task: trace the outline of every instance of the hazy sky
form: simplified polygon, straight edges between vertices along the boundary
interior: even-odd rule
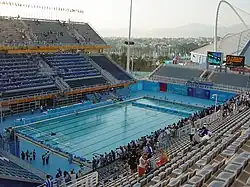
[[[150,28],[168,28],[175,27],[192,23],[200,23],[209,25],[213,25],[214,23],[216,8],[219,0],[133,0],[133,28],[147,29]],[[128,21],[130,0],[44,0],[40,1],[28,0],[8,0],[12,2],[35,4],[68,8],[76,8],[84,10],[84,14],[82,15],[78,14],[70,15],[72,17],[85,22],[90,22],[96,29],[113,28],[128,28]],[[224,4],[220,14],[220,25],[231,25],[240,22],[229,8]],[[249,12],[250,12],[250,0],[228,0],[234,5]],[[19,14],[23,17],[31,14],[52,16],[53,13],[42,13],[36,10],[32,11],[28,14],[26,10]],[[17,13],[17,11],[4,8],[4,12],[2,8],[0,14],[13,13]],[[66,15],[62,15],[58,13],[53,15],[65,19]],[[250,16],[247,16],[247,20],[249,21]],[[241,15],[246,16],[246,13]]]

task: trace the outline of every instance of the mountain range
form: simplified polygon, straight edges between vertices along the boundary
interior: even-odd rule
[[[140,29],[132,29],[132,37],[158,38],[162,38],[166,37],[167,38],[171,37],[173,38],[182,37],[186,38],[189,37],[195,37],[193,38],[201,37],[213,37],[214,33],[214,26],[207,25],[203,24],[193,23],[194,24],[190,24],[174,28],[170,28]],[[98,33],[103,37],[127,37],[128,35],[128,29],[124,28],[125,29],[98,29]],[[221,38],[227,34],[240,32],[246,29],[243,24],[236,24],[238,25],[224,26],[219,26],[218,29],[218,34]]]

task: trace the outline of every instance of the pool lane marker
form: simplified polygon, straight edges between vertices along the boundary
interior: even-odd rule
[[[85,110],[78,112],[79,114],[82,113],[90,111],[99,109],[113,106],[120,104],[126,103],[129,102],[140,99],[142,99],[145,97],[138,97],[136,98],[130,99],[125,101],[119,102],[114,103],[102,106],[95,108],[93,108]],[[68,116],[75,115],[75,114],[73,111],[72,113],[63,115],[62,116],[58,116],[56,117],[50,118],[43,120],[30,123],[23,125],[15,126],[12,128],[18,129],[18,128],[27,126],[33,124],[38,124],[42,122],[45,122],[51,120],[60,118]]]

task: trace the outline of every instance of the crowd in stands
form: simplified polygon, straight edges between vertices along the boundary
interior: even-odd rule
[[[12,19],[6,19],[0,18],[0,38],[1,42],[6,43],[10,43],[23,42],[27,41],[27,39],[25,35],[25,30],[23,26],[16,20]]]
[[[0,18],[0,27],[1,25],[0,34],[0,41],[3,43],[13,44],[28,45],[34,42],[44,44],[60,44],[64,43],[71,44],[75,44],[79,43],[84,44],[88,43],[95,44],[106,44],[97,33],[87,24],[78,24],[62,22],[58,20],[50,21],[52,20],[45,21],[41,21],[36,19],[34,20],[23,20],[19,17],[17,18]]]
[[[146,173],[150,171],[150,167],[148,167],[147,160],[153,156],[157,151],[163,148],[167,148],[161,146],[165,141],[167,145],[172,138],[178,137],[178,130],[185,125],[191,124],[194,129],[194,122],[199,119],[203,118],[217,111],[221,111],[221,115],[224,117],[233,113],[239,106],[243,105],[250,106],[250,98],[248,93],[243,95],[238,95],[221,105],[209,107],[188,117],[189,118],[182,119],[176,124],[170,125],[164,128],[151,133],[151,135],[144,136],[136,140],[132,141],[125,146],[121,146],[115,150],[111,150],[110,152],[103,155],[94,155],[92,163],[94,170],[104,167],[109,164],[118,160],[118,159],[124,161],[128,163],[132,172],[136,171],[137,166],[147,165]],[[193,133],[199,135],[200,139],[205,138],[209,138],[211,136],[211,132],[207,128],[205,124],[203,127],[199,129]],[[191,141],[194,145],[201,142],[200,140],[197,142],[193,141],[196,138],[190,137],[192,141]]]
[[[77,172],[73,169],[70,172],[66,171],[62,172],[60,168],[59,168],[55,177],[54,179],[53,176],[49,175],[46,176],[45,186],[48,187],[52,187],[54,183],[58,187],[63,186],[67,183],[72,182],[70,183],[74,183],[78,180],[77,179],[81,178],[84,174],[80,168]],[[50,185],[52,186],[49,186]]]

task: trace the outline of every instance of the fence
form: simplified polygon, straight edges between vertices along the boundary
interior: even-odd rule
[[[191,86],[196,87],[204,89],[213,89],[223,91],[237,93],[241,93],[249,90],[249,88],[245,88],[232,86],[219,84],[213,84],[213,86],[212,87],[207,85],[197,84],[193,85],[188,85]],[[188,80],[184,79],[168,77],[163,76],[153,75],[151,79],[152,79],[152,81],[162,82],[167,83],[179,84],[186,85]]]

